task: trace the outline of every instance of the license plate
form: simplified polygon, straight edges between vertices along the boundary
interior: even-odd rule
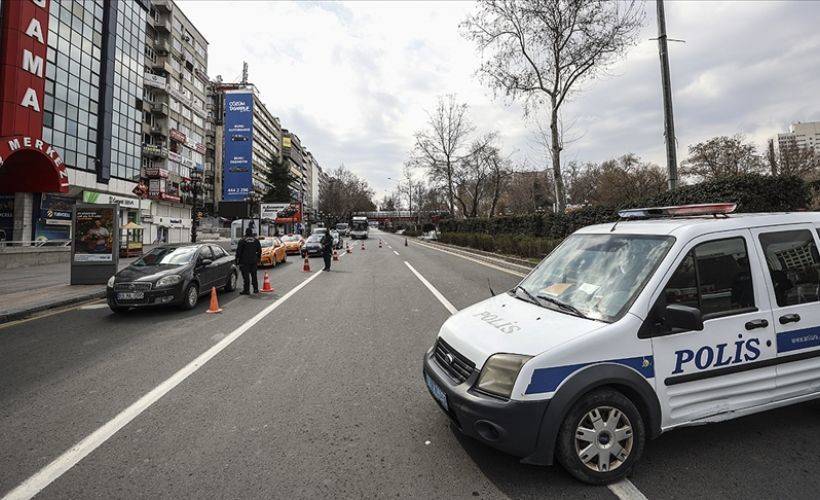
[[[430,376],[425,373],[425,378],[426,384],[430,392],[435,399],[443,406],[445,410],[449,409],[447,401],[447,397],[443,390],[434,382]]]
[[[144,292],[117,292],[117,300],[140,300],[144,298]]]

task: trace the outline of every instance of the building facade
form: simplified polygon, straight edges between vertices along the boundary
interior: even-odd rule
[[[212,118],[208,113],[207,41],[173,0],[153,0],[145,23],[144,64],[144,81],[141,119],[142,163],[142,178],[148,189],[148,197],[153,201],[151,212],[143,218],[145,240],[171,243],[191,241],[192,207],[196,206],[196,212],[202,211],[207,201],[213,199],[213,170],[206,170],[206,138]]]
[[[298,135],[286,129],[282,129],[282,154],[283,160],[289,167],[294,180],[291,184],[291,189],[293,200],[300,203],[304,203],[307,181],[305,153]]]
[[[70,212],[76,202],[120,204],[120,224],[140,221],[142,214],[151,211],[151,201],[138,198],[132,192],[139,182],[141,157],[140,136],[143,59],[146,20],[150,9],[148,0],[118,1],[91,0],[83,2],[67,0],[5,0],[0,3],[0,42],[2,61],[0,101],[3,107],[0,123],[0,198],[0,238],[19,241],[70,239]]]
[[[820,122],[798,122],[790,125],[790,129],[788,133],[778,134],[775,143],[778,154],[793,147],[812,149],[817,153],[820,153]]]

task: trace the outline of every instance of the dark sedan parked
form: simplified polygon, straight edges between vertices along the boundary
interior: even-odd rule
[[[302,256],[308,256],[313,257],[322,255],[322,251],[321,240],[324,234],[313,234],[308,237],[302,249]]]
[[[222,288],[226,291],[233,291],[236,287],[238,274],[233,257],[218,245],[200,244],[178,245],[180,246],[167,245],[156,247],[139,259],[110,278],[107,288],[107,298],[109,307],[115,312],[122,312],[134,307],[153,305],[175,304],[184,309],[190,309],[195,306],[200,296],[209,293],[212,287]]]

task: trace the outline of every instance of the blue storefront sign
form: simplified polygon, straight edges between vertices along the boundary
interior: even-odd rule
[[[223,200],[230,201],[244,201],[253,191],[252,172],[252,145],[253,123],[253,94],[249,91],[226,92],[225,99],[224,119],[225,129],[223,141]]]

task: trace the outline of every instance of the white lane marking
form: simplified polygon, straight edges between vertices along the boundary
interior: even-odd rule
[[[95,304],[91,304],[82,306],[78,309],[85,310],[90,310],[106,308],[108,307],[108,304],[104,303],[99,303]]]
[[[428,281],[408,262],[404,261],[405,264],[415,275],[433,294],[452,315],[458,311],[429,281]]]
[[[399,254],[400,256],[399,252],[398,252],[394,250],[393,249],[393,253],[398,256]]]
[[[451,255],[497,270],[522,278],[527,276],[527,274],[514,271],[483,261],[469,257],[453,252],[420,243],[414,241],[414,244],[427,248]]]
[[[53,461],[4,496],[3,500],[29,499],[33,497],[87,456],[121,429],[204,365],[292,296],[321,274],[318,270],[294,288],[233,331],[224,338],[117,415],[111,420],[63,453]]]
[[[622,500],[647,500],[647,498],[632,482],[625,478],[620,481],[607,486],[610,491]]]

